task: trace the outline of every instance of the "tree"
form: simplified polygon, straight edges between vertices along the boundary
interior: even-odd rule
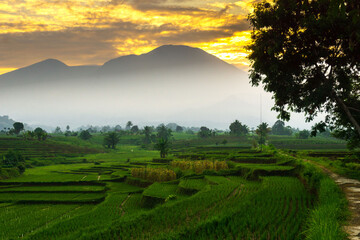
[[[3,164],[10,167],[16,167],[20,164],[24,162],[25,162],[24,158],[19,152],[11,150],[10,150],[4,155],[3,160]]]
[[[118,144],[120,140],[119,135],[115,132],[111,132],[109,133],[104,137],[104,141],[103,142],[105,146],[105,147],[115,149],[117,144]]]
[[[144,139],[144,143],[146,144],[150,144],[152,141],[152,128],[148,126],[145,126],[144,128],[144,132],[143,130],[145,136]]]
[[[271,129],[271,133],[275,135],[291,135],[292,133],[291,128],[289,127],[285,127],[285,123],[283,121],[279,120],[277,120],[274,124]]]
[[[70,126],[68,125],[67,124],[66,129],[65,134],[64,134],[66,137],[71,136]]]
[[[277,0],[272,4],[265,2],[257,3],[253,12],[248,16],[253,29],[252,35],[253,43],[249,46],[251,66],[251,72],[250,76],[252,84],[257,86],[262,82],[266,91],[274,93],[275,104],[274,109],[279,112],[279,117],[287,121],[290,117],[290,111],[301,112],[305,113],[307,121],[313,120],[319,113],[326,113],[325,121],[315,125],[313,133],[324,130],[328,125],[333,131],[335,136],[348,140],[351,147],[360,146],[360,73],[360,4],[358,0],[331,0],[313,1]]]
[[[116,125],[115,127],[115,131],[118,132],[119,132],[123,129],[122,128],[120,125]]]
[[[55,134],[61,134],[62,132],[60,127],[58,126],[57,126],[54,131]]]
[[[266,141],[268,134],[271,130],[268,126],[268,124],[266,123],[262,123],[257,127],[256,132],[256,133],[259,137],[258,141],[261,145],[266,143]]]
[[[92,138],[92,136],[88,130],[84,130],[80,132],[79,137],[80,139],[84,140],[88,140]]]
[[[248,128],[244,123],[244,125],[240,122],[237,120],[234,121],[234,122],[230,124],[229,128],[230,130],[230,134],[238,136],[243,136],[247,134],[248,134],[249,129]]]
[[[198,136],[201,138],[206,138],[212,136],[213,136],[213,132],[208,128],[204,126],[203,125],[200,129],[199,133],[198,131]]]
[[[46,140],[47,136],[48,136],[46,131],[39,127],[34,130],[34,134],[37,138],[39,141],[44,140]]]
[[[157,138],[160,139],[170,140],[170,139],[172,136],[172,130],[170,129],[168,129],[162,124],[158,126],[156,130],[157,130]]]
[[[307,130],[303,130],[298,133],[298,138],[301,139],[308,139],[310,135],[310,132]]]
[[[139,127],[136,125],[135,125],[131,127],[131,132],[135,134],[139,132]]]
[[[23,138],[26,140],[31,140],[35,137],[35,133],[33,131],[29,131],[29,130],[23,133]]]
[[[159,138],[157,143],[155,145],[155,149],[159,150],[160,152],[160,156],[161,158],[165,158],[168,153],[169,149],[170,151],[170,146],[171,144],[169,139]]]
[[[134,124],[130,121],[128,121],[126,125],[126,128],[125,128],[128,132],[130,130],[133,125]]]
[[[179,126],[176,126],[176,132],[180,133],[183,132],[184,128],[183,130],[183,127]]]
[[[17,135],[23,130],[24,130],[24,124],[20,122],[15,122],[13,125],[16,136]]]

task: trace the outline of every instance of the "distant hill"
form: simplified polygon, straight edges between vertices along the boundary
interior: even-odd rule
[[[140,55],[132,55],[124,56],[110,60],[101,66],[69,66],[58,60],[54,59],[48,59],[8,73],[0,75],[0,87],[12,87],[32,85],[41,85],[42,87],[54,84],[57,86],[68,84],[73,84],[86,85],[88,81],[94,84],[101,83],[105,80],[115,80],[124,82],[128,81],[129,76],[142,77],[140,78],[148,77],[161,78],[164,74],[168,75],[183,76],[191,75],[201,79],[206,78],[208,74],[241,73],[242,71],[212,55],[198,48],[194,48],[180,45],[164,45],[148,53]]]
[[[42,61],[23,68],[18,69],[14,71],[1,75],[0,76],[0,86],[6,87],[10,86],[15,87],[25,86],[35,84],[41,84],[45,85],[51,82],[57,82],[72,79],[79,79],[88,78],[92,76],[96,70],[98,70],[99,66],[77,66],[73,67],[69,66],[58,60],[54,59],[48,59],[43,61]]]
[[[198,48],[194,48],[186,46],[172,45],[164,45],[148,53],[140,55],[132,55],[120,57],[106,62],[99,70],[99,75],[127,75],[135,73],[145,73],[176,72],[180,72],[184,73],[184,70],[212,72],[221,71],[228,71],[239,72],[240,70],[235,67],[204,51]]]
[[[229,110],[246,119],[254,119],[246,117],[257,115],[259,106],[258,100],[259,90],[250,86],[247,73],[198,48],[179,45],[165,45],[144,54],[124,56],[110,60],[101,66],[69,66],[56,59],[50,59],[4,74],[0,76],[0,100],[3,112],[20,116],[29,116],[29,122],[36,122],[54,126],[74,123],[80,125],[86,124],[103,125],[112,123],[116,124],[130,120],[141,122],[188,122],[195,118],[197,122],[206,121],[228,123],[234,121],[230,117]],[[224,102],[231,96],[237,96],[236,106],[232,101]],[[215,111],[208,106],[219,106]],[[271,102],[270,98],[263,100]]]
[[[7,116],[0,116],[0,131],[3,130],[5,129],[3,128],[13,128],[13,123],[14,125],[15,121],[11,119]]]

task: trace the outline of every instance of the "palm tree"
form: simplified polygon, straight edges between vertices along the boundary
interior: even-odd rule
[[[262,123],[257,127],[256,132],[256,133],[259,137],[258,143],[261,145],[265,144],[266,142],[266,141],[268,134],[271,130],[271,127],[270,129],[267,123]]]
[[[165,158],[167,154],[170,149],[170,141],[168,139],[160,138],[159,139],[157,144],[155,144],[155,149],[159,150],[160,152],[160,156],[161,158]]]

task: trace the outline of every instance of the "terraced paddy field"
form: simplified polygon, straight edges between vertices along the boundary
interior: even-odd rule
[[[23,157],[28,160],[28,164],[31,164],[35,166],[39,165],[43,165],[65,163],[77,157],[82,157],[88,154],[92,154],[104,152],[103,149],[85,146],[79,146],[71,144],[66,144],[61,142],[57,142],[53,140],[48,140],[44,142],[36,140],[26,140],[20,137],[0,137],[0,155],[6,154],[10,150],[14,150],[22,154]],[[76,162],[80,162],[84,159],[77,159]]]
[[[323,213],[322,219],[331,219],[319,222],[315,215],[319,208],[330,202],[322,202],[320,196],[328,185],[321,183],[329,179],[314,167],[273,149],[261,151],[247,147],[243,144],[225,146],[207,145],[197,145],[184,147],[180,143],[166,160],[158,161],[158,152],[131,145],[122,145],[115,150],[104,153],[85,154],[86,162],[67,164],[57,164],[28,168],[21,176],[0,181],[0,239],[172,239],[341,239],[345,239],[340,226],[345,217],[338,212],[330,212],[334,219]],[[342,211],[345,207],[340,193],[328,209],[336,208]],[[307,238],[314,232],[320,232],[326,238]],[[326,229],[335,222],[334,233],[328,233]],[[332,192],[338,188],[330,182]]]

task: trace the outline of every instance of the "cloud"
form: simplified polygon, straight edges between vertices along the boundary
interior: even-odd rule
[[[209,30],[205,31],[197,30],[190,30],[168,35],[169,36],[163,36],[159,38],[159,42],[162,44],[177,43],[190,43],[203,42],[212,41],[217,38],[223,38],[232,36],[232,33],[230,32],[225,31],[221,30]]]
[[[104,62],[109,59],[116,56],[116,50],[109,41],[111,38],[111,34],[105,31],[100,35],[101,30],[95,31],[78,30],[74,31],[68,30],[69,31],[43,32],[35,32],[1,35],[0,38],[0,65],[4,67],[21,67],[49,58],[55,58],[66,62],[67,63],[79,64],[83,63],[90,64],[98,64],[100,60]]]
[[[240,1],[230,3],[219,0],[196,1],[184,0],[95,0],[91,1],[79,0],[49,0],[45,1],[35,0],[31,1],[11,0],[0,12],[0,68],[22,67],[49,58],[56,58],[70,65],[89,64],[101,64],[110,59],[122,55],[144,53],[163,44],[186,44],[199,47],[206,46],[207,51],[213,48],[212,54],[223,56],[225,52],[227,57],[229,50],[240,48],[244,37],[233,37],[236,33],[249,30],[249,25],[244,16],[234,13]],[[244,0],[243,9],[250,3]]]
[[[191,14],[198,13],[200,13],[213,12],[208,10],[190,6],[186,6],[180,5],[178,4],[187,1],[179,1],[157,0],[146,0],[148,1],[140,0],[131,0],[125,2],[132,6],[136,9],[142,11],[150,11],[171,12],[179,12]],[[119,0],[115,0],[115,2],[120,2]],[[124,3],[125,1],[121,1]]]

